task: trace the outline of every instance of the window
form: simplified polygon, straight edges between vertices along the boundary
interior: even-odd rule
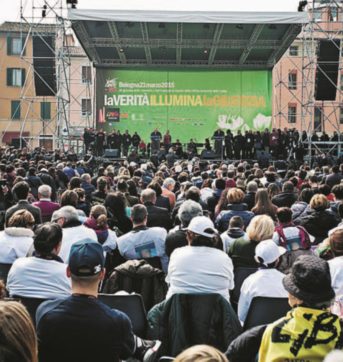
[[[314,112],[314,131],[318,132],[322,132],[322,119],[323,117],[322,112],[322,108],[320,107],[315,107]]]
[[[337,15],[338,14],[337,9],[336,7],[332,7],[329,11],[329,21],[334,22],[336,22],[338,20]]]
[[[11,103],[11,119],[14,120],[20,120],[21,115],[20,102],[21,101],[16,100],[12,100]]]
[[[290,45],[289,51],[289,55],[292,56],[298,56],[298,52],[299,48],[298,46],[292,45],[291,47]]]
[[[44,120],[50,120],[51,118],[51,103],[49,102],[41,102],[41,119]]]
[[[313,20],[317,22],[320,22],[322,18],[322,12],[320,8],[315,8],[317,9],[313,9]]]
[[[296,104],[289,104],[288,107],[288,122],[291,123],[296,123],[296,113],[297,109]]]
[[[340,124],[343,124],[343,106],[341,106],[340,109]]]
[[[88,99],[82,99],[81,108],[82,117],[83,116],[90,116],[92,112],[91,105],[91,99],[87,98]]]
[[[297,88],[297,72],[295,71],[291,71],[290,73],[289,71],[288,78],[288,88],[292,90],[298,89]]]
[[[82,83],[92,83],[92,77],[91,66],[82,66]]]
[[[20,55],[23,49],[24,43],[24,39],[21,38],[9,37],[7,39],[7,55]]]
[[[7,68],[7,86],[14,86],[21,87],[24,85],[25,79],[25,69],[17,68]]]

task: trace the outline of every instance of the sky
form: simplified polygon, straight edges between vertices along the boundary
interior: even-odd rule
[[[214,0],[95,0],[78,0],[79,3],[77,9],[141,9],[158,8],[166,10],[177,10],[184,9],[188,7],[194,7],[194,2],[198,10],[203,11],[210,10],[214,11],[218,10],[235,11],[297,11],[299,0]],[[4,21],[20,21],[20,6],[22,3],[24,10],[29,11],[32,7],[32,2],[36,6],[43,3],[43,0],[0,0],[1,4],[0,19],[0,24]],[[65,5],[65,0],[48,0],[50,4],[62,1]]]

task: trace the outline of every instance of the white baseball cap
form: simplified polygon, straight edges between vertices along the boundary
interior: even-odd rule
[[[213,223],[208,217],[204,216],[197,216],[192,219],[187,229],[187,230],[191,231],[196,234],[204,236],[210,238],[214,237],[214,234],[218,232],[217,231],[214,227]],[[212,233],[208,232],[205,231],[209,229],[213,231]]]
[[[282,255],[286,252],[286,249],[277,245],[273,240],[269,239],[270,240],[265,240],[258,243],[255,249],[255,260],[259,263],[261,262],[258,258],[262,259],[265,266],[274,262]]]

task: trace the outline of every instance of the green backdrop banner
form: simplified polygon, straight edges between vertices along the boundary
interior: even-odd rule
[[[214,131],[218,128],[225,130],[231,129],[234,133],[238,130],[263,130],[271,127],[272,98],[271,93],[271,71],[204,71],[130,70],[97,69],[96,99],[97,103],[97,127],[110,131],[115,128],[124,131],[128,129],[130,133],[136,131],[147,142],[153,129],[158,128],[163,135],[168,128],[174,142],[177,138],[182,142],[188,142],[190,138],[202,143],[205,138],[211,137]]]

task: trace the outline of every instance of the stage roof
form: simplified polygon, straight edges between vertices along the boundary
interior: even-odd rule
[[[265,12],[189,11],[135,10],[87,10],[69,9],[69,17],[76,35],[87,54],[96,67],[149,67],[182,68],[191,67],[237,69],[265,69],[273,67],[301,31],[302,25],[308,22],[308,15],[303,12]]]

